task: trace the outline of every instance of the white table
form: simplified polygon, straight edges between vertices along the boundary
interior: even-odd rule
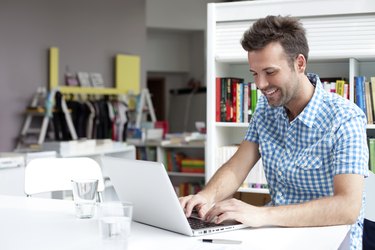
[[[86,250],[101,249],[101,242],[98,232],[98,223],[96,219],[76,219],[74,213],[74,207],[72,201],[0,195],[0,249],[4,250],[13,249],[47,250],[56,249],[73,249]],[[133,222],[129,245],[129,250],[178,249],[286,249],[337,249],[347,235],[349,226],[298,228],[268,228],[246,229],[200,237],[190,237],[134,222]],[[241,240],[243,244],[237,245],[229,245],[202,243],[201,238],[219,238]]]

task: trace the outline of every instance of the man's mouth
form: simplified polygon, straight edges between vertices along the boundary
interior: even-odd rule
[[[272,95],[273,95],[279,90],[275,88],[270,89],[265,91],[263,91],[263,94],[267,97],[272,97]]]

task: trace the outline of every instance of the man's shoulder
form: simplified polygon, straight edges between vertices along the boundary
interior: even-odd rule
[[[322,104],[319,110],[322,116],[328,116],[327,118],[331,119],[338,122],[342,122],[349,119],[356,117],[360,119],[365,119],[366,117],[362,110],[353,102],[340,96],[332,93],[328,93],[324,96]]]

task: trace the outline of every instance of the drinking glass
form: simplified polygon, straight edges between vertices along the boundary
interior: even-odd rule
[[[99,204],[99,212],[98,214],[100,235],[102,239],[103,249],[127,249],[128,243],[128,239],[130,234],[132,217],[133,207],[131,203],[123,202],[107,202]]]
[[[72,180],[73,192],[73,199],[75,204],[76,214],[77,218],[91,218],[95,215],[96,197],[97,190],[98,184],[98,179],[81,179],[79,180]]]

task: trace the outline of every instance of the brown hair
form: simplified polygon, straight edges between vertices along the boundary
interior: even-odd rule
[[[288,16],[267,16],[267,17],[259,19],[245,32],[241,40],[241,44],[244,49],[249,52],[250,51],[260,50],[272,42],[279,42],[283,48],[288,58],[289,64],[292,66],[295,59],[300,53],[305,56],[307,62],[309,49],[304,27],[303,27],[301,22],[297,18]]]

